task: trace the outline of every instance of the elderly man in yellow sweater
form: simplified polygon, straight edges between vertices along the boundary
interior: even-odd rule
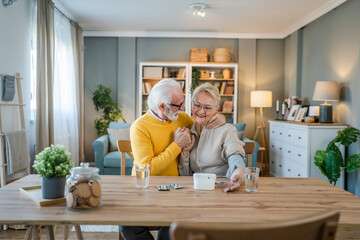
[[[150,175],[163,176],[178,176],[177,164],[177,160],[182,148],[189,146],[191,142],[191,138],[188,129],[190,129],[195,122],[190,116],[183,112],[184,108],[184,95],[181,86],[175,80],[169,79],[163,79],[156,84],[152,89],[148,98],[148,112],[134,122],[131,127],[130,132],[130,136],[132,148],[135,160],[134,164],[150,164]],[[208,128],[217,127],[221,126],[225,124],[225,116],[217,114],[213,120],[212,124],[209,124]],[[135,168],[133,166],[132,175],[135,176]]]
[[[148,112],[135,121],[131,126],[130,131],[130,136],[132,149],[135,160],[132,175],[135,176],[135,164],[150,164],[150,175],[163,176],[178,176],[178,157],[181,152],[181,150],[191,145],[192,141],[189,130],[195,122],[190,116],[183,112],[184,108],[184,95],[180,84],[174,80],[170,79],[164,79],[155,84],[148,97]],[[154,239],[146,227],[132,227],[120,226],[120,232],[125,239]],[[225,124],[225,117],[220,114],[216,114],[207,127],[210,128],[215,128]],[[168,227],[161,227],[158,233],[158,239],[169,239]]]

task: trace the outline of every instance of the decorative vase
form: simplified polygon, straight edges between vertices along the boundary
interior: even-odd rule
[[[224,69],[222,73],[223,73],[223,78],[226,79],[230,79],[230,70],[228,69]]]
[[[66,176],[62,177],[54,177],[50,178],[42,177],[42,197],[45,199],[53,199],[60,198],[64,197],[65,185],[66,180]]]

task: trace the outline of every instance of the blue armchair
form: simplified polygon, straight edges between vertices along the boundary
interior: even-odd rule
[[[121,169],[120,171],[121,159],[121,153],[116,149],[115,151],[111,151],[110,144],[110,139],[109,135],[103,135],[97,139],[91,144],[94,150],[95,156],[95,166],[99,169],[99,173],[103,175],[120,175]],[[133,160],[126,154],[125,163],[126,161],[125,175],[131,175],[133,164]],[[123,129],[128,128],[132,125],[129,123],[121,123],[111,122],[108,128],[115,129]]]
[[[257,159],[257,153],[259,149],[259,144],[255,141],[248,138],[244,138],[243,135],[245,130],[246,124],[247,123],[236,123],[238,124],[233,124],[237,130],[238,132],[238,136],[244,143],[249,142],[255,142],[255,150],[253,154],[251,154],[251,165],[252,167],[256,167]],[[245,162],[245,166],[247,166],[247,160],[246,156],[244,160]]]

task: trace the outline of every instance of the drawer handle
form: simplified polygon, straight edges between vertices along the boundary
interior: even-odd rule
[[[300,135],[298,138],[299,139],[301,139]]]
[[[282,150],[281,146],[279,149],[280,150]]]
[[[274,133],[274,131],[271,132]]]
[[[279,166],[280,167],[282,167],[281,163]]]
[[[272,145],[272,148],[274,148],[274,145]]]
[[[291,137],[291,134],[289,134],[288,137]]]
[[[302,174],[298,174],[299,178],[301,175]]]
[[[301,157],[301,154],[298,154],[298,157]]]
[[[289,153],[291,153],[290,149],[288,152]]]
[[[292,169],[288,169],[289,173],[291,170]]]
[[[271,163],[274,163],[274,161],[271,161]]]
[[[281,135],[282,135],[281,131],[280,134]]]

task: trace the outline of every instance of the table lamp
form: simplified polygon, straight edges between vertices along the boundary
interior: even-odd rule
[[[321,104],[320,105],[319,122],[322,123],[332,123],[332,105],[327,102],[330,101],[338,101],[339,99],[339,92],[338,83],[334,81],[317,81],[315,87],[315,88],[312,100],[317,101],[325,101],[325,103]]]
[[[260,132],[260,140],[258,141],[260,146],[259,151],[260,151],[261,165],[263,164],[263,160],[265,160],[265,173],[268,171],[269,167],[268,155],[265,134],[265,126],[263,116],[263,107],[272,107],[272,92],[270,91],[251,91],[251,97],[250,101],[251,103],[251,107],[259,107],[260,109],[260,126],[257,126],[254,137],[253,139],[256,141],[257,136]]]

